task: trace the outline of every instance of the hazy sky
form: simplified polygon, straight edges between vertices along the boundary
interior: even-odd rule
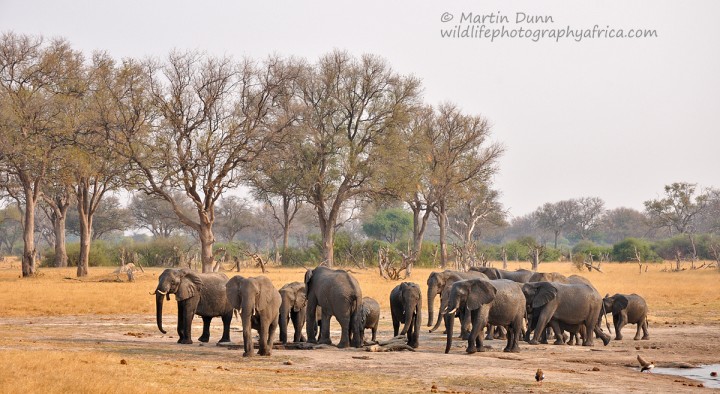
[[[543,203],[584,196],[596,196],[604,199],[608,208],[624,206],[642,209],[642,201],[660,196],[664,185],[682,180],[720,188],[720,41],[720,1],[402,1],[258,1],[248,4],[238,1],[180,1],[174,0],[72,1],[0,0],[0,30],[65,38],[87,54],[98,48],[118,57],[163,57],[172,49],[198,49],[219,55],[263,57],[273,53],[314,58],[337,47],[355,54],[374,53],[385,57],[397,71],[422,78],[427,103],[455,102],[468,113],[483,114],[493,124],[493,138],[507,146],[494,184],[503,192],[503,202],[513,215],[527,214]],[[657,31],[656,38],[607,38],[609,31],[596,33],[604,37],[579,40],[546,38],[572,30],[592,29],[597,24],[599,29],[644,29]],[[519,27],[547,37],[536,42],[526,38],[441,38],[441,29],[458,29],[471,32],[505,29],[506,34],[517,34]],[[551,17],[542,23],[517,22],[524,14]],[[472,24],[467,17],[486,15],[485,23]]]

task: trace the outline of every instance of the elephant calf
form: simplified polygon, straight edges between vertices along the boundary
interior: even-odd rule
[[[648,340],[649,338],[647,315],[648,311],[647,304],[643,297],[636,294],[616,294],[612,296],[606,295],[603,300],[605,313],[612,313],[613,319],[613,323],[616,333],[615,340],[623,340],[621,332],[622,328],[627,324],[636,324],[637,328],[634,340],[640,340],[638,339]],[[641,339],[641,329],[643,334]]]
[[[374,299],[369,297],[363,297],[361,308],[361,316],[363,328],[363,332],[365,329],[371,329],[372,334],[371,341],[375,342],[380,316],[380,306],[378,302]],[[364,337],[364,331],[362,336]]]
[[[421,324],[421,314],[422,306],[421,289],[417,284],[410,282],[403,282],[392,290],[390,294],[390,305],[394,332],[394,336],[403,335],[407,335],[408,345],[416,349],[419,345],[419,335]],[[401,321],[403,325],[402,331],[399,331]]]
[[[271,356],[274,333],[278,326],[279,312],[281,298],[279,293],[268,278],[263,276],[245,278],[241,276],[235,276],[227,282],[226,287],[227,298],[234,308],[240,310],[243,329],[244,352],[242,357],[249,357],[253,355],[253,345],[251,333],[251,329],[257,330],[259,335],[259,355]]]

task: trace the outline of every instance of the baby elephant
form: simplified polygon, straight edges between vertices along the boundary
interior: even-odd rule
[[[375,342],[378,325],[380,317],[380,307],[378,302],[372,298],[368,297],[363,297],[363,302],[361,306],[361,319],[363,326],[363,336],[365,329],[372,329],[372,336],[371,341]]]
[[[621,330],[627,324],[637,324],[637,330],[634,340],[641,340],[641,329],[643,333],[642,340],[649,340],[647,315],[648,309],[646,302],[643,297],[636,294],[616,294],[611,297],[608,293],[603,300],[605,313],[612,313],[614,326],[616,333],[616,340],[622,340]]]

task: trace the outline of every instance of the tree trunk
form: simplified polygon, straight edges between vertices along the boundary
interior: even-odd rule
[[[447,265],[448,256],[447,249],[447,213],[446,215],[444,204],[440,206],[437,217],[439,228],[440,259],[440,268],[445,269]]]
[[[80,252],[77,270],[77,277],[83,277],[88,275],[89,260],[89,256],[91,244],[92,216],[86,210],[82,208],[82,204],[80,201],[78,210],[79,212],[80,236]]]
[[[65,229],[66,217],[65,212],[60,215],[56,214],[53,221],[53,225],[55,240],[55,262],[54,260],[55,267],[67,267],[68,263],[68,259],[66,249],[66,242]]]
[[[558,241],[559,231],[554,231],[554,248],[557,249],[558,245]]]
[[[426,210],[422,217],[421,217],[420,213],[422,212],[421,208],[413,204],[409,204],[413,212],[413,250],[416,254],[417,258],[419,259],[421,254],[424,235],[431,212],[430,210]]]
[[[36,255],[34,235],[35,223],[35,215],[36,201],[31,190],[25,189],[25,199],[26,203],[24,213],[23,239],[24,243],[24,247],[22,261],[22,277],[28,277],[36,274]]]
[[[322,234],[323,259],[327,267],[333,267],[334,263],[334,226],[329,225],[324,228],[321,228]]]
[[[215,241],[213,232],[212,231],[212,222],[207,222],[201,221],[199,235],[201,246],[201,252],[202,272],[204,273],[213,272],[213,245]]]

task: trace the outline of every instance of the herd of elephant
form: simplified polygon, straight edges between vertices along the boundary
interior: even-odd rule
[[[460,319],[460,338],[468,340],[467,353],[483,351],[483,339],[506,338],[505,352],[518,352],[521,339],[530,344],[547,343],[547,338],[554,334],[556,344],[574,343],[592,347],[594,337],[599,337],[606,346],[611,338],[601,329],[601,319],[608,313],[612,313],[616,340],[622,340],[621,329],[627,324],[637,324],[635,339],[649,339],[646,301],[637,294],[618,294],[602,297],[586,278],[576,275],[567,277],[557,273],[542,273],[525,270],[510,271],[487,267],[472,267],[469,272],[450,271],[432,272],[427,281],[428,325],[433,333],[444,322],[447,340],[445,354],[452,346],[454,320]],[[363,297],[359,283],[349,272],[320,266],[307,271],[303,282],[291,282],[277,290],[266,276],[248,277],[236,276],[230,279],[222,273],[199,273],[186,269],[167,269],[160,275],[155,293],[156,299],[157,327],[165,334],[162,323],[163,301],[175,294],[178,308],[177,332],[180,344],[192,344],[191,331],[193,315],[199,315],[203,320],[203,331],[198,341],[209,342],[211,318],[222,317],[223,333],[219,343],[230,343],[230,325],[234,310],[238,310],[242,323],[244,356],[252,356],[254,352],[251,329],[258,331],[259,355],[270,355],[277,329],[282,343],[288,343],[288,326],[291,321],[294,328],[293,342],[332,344],[330,336],[330,318],[335,317],[341,328],[339,347],[362,347],[365,343],[364,330],[372,329],[371,341],[375,342],[380,315],[380,305],[375,299]],[[403,282],[394,288],[389,296],[394,336],[406,336],[408,346],[418,348],[422,316],[422,299],[420,286],[411,282]],[[434,299],[440,295],[440,305],[434,325]],[[483,335],[487,326],[487,336]]]

